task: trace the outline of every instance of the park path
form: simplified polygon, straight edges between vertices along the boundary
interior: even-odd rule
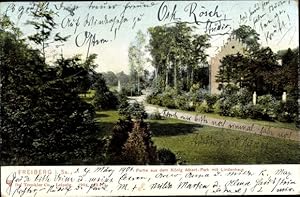
[[[273,127],[268,125],[262,125],[249,122],[250,123],[245,123],[217,118],[208,117],[207,115],[203,114],[193,114],[186,112],[179,111],[175,109],[168,109],[163,107],[159,107],[147,104],[145,100],[146,100],[146,95],[140,95],[142,96],[130,97],[131,102],[136,101],[143,104],[145,106],[145,110],[149,115],[155,112],[159,112],[162,116],[172,118],[179,119],[185,121],[203,125],[240,131],[261,135],[274,137],[296,141],[300,141],[300,131],[284,128]]]

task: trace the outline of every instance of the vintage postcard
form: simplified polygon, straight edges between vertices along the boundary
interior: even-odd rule
[[[299,78],[299,0],[268,0],[261,1],[110,1],[0,2],[0,28],[1,152],[1,196],[39,196],[158,195],[193,195],[299,194],[300,149]]]

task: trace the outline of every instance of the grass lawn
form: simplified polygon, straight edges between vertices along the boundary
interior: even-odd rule
[[[253,134],[225,129],[221,129],[207,126],[202,126],[173,119],[168,119],[164,120],[149,120],[151,129],[153,133],[153,141],[158,148],[168,148],[176,154],[182,161],[186,161],[187,164],[251,164],[296,163],[300,163],[300,147],[298,142]]]
[[[187,164],[259,164],[264,163],[268,164],[277,163],[300,163],[300,147],[298,142],[264,136],[243,132],[217,128],[190,123],[174,119],[166,119],[164,120],[146,120],[150,123],[150,128],[153,134],[152,138],[155,144],[159,148],[167,148],[174,152],[181,161],[186,161]],[[110,135],[113,125],[118,121],[118,115],[117,111],[104,111],[98,112],[96,118],[102,128],[102,132],[101,135]]]
[[[249,123],[247,124],[253,123],[258,125],[275,127],[280,128],[284,128],[296,130],[299,130],[299,128],[297,128],[295,123],[287,123],[276,121],[267,121],[251,119],[250,118],[244,119],[236,117],[220,116],[219,114],[211,113],[201,113],[202,115],[206,115],[207,117],[223,119],[227,120],[234,121],[242,123]],[[177,109],[172,109],[170,110],[175,110],[179,112],[183,112],[188,113],[194,115],[199,114],[199,113],[192,111],[185,111]],[[148,105],[156,107],[159,107],[167,109],[166,107],[162,107],[157,105],[147,104]]]
[[[114,125],[117,123],[119,116],[117,111],[97,111],[96,114],[96,121],[100,123],[99,124],[101,129],[101,135],[110,135],[112,131]]]

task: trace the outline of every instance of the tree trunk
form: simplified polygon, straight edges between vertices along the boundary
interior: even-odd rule
[[[174,70],[174,88],[177,89],[177,68],[176,61],[175,59]]]
[[[169,86],[168,85],[168,67],[166,70],[166,76],[165,83],[165,87]]]
[[[194,69],[192,65],[191,78],[190,88],[192,86],[194,82],[193,83],[194,77]]]
[[[138,91],[138,95],[140,95],[140,81],[139,72],[137,72],[137,83],[138,81],[137,87]]]

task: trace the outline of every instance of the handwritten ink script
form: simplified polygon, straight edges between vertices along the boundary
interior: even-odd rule
[[[254,194],[299,194],[300,182],[299,177],[300,169],[300,165],[287,165],[283,167],[282,165],[239,165],[233,166],[218,165],[214,166],[67,166],[15,166],[7,166],[1,167],[1,195],[13,197],[42,196],[71,196],[78,195],[82,196],[109,195],[153,195],[155,191],[162,195],[190,195],[194,194],[201,195],[228,195],[233,194],[237,195]]]
[[[274,1],[266,0],[268,1],[263,1],[255,3],[252,7],[249,7],[248,11],[241,13],[239,19],[239,24],[246,24],[251,26],[255,29],[263,33],[263,38],[267,43],[274,40],[277,35],[281,35],[279,39],[275,40],[279,44],[289,31],[291,31],[294,25],[292,23],[290,17],[290,13],[286,10],[286,6],[291,4],[291,0],[286,0]]]
[[[169,6],[164,2],[162,2],[159,8],[157,13],[157,17],[158,21],[171,22],[169,23],[176,22],[185,22],[191,24],[196,24],[198,28],[204,29],[204,33],[208,34],[211,36],[222,35],[229,34],[232,29],[231,25],[232,19],[229,19],[219,8],[218,3],[211,9],[204,6],[203,4],[196,2],[187,3],[186,5],[180,8],[176,3],[170,6]],[[180,17],[178,12],[182,13],[180,9],[183,9],[184,13]]]
[[[174,110],[159,109],[160,114],[165,117],[179,119],[203,125],[211,126],[221,128],[236,130],[267,136],[276,137],[284,139],[294,140],[296,141],[300,141],[300,139],[297,131],[295,130],[283,128],[278,128],[269,126],[265,126],[256,124],[243,123],[230,121],[225,119],[218,119],[205,116],[207,115],[201,114],[195,114],[197,115],[189,114],[185,113]]]
[[[180,22],[186,23],[195,27],[203,34],[207,34],[211,36],[221,36],[229,34],[240,25],[248,25],[255,29],[261,36],[261,40],[267,44],[276,42],[276,44],[282,42],[285,37],[290,37],[290,44],[296,32],[296,28],[293,24],[293,14],[290,9],[292,5],[292,0],[285,0],[275,1],[268,0],[264,1],[243,4],[243,2],[237,3],[232,3],[231,7],[236,10],[228,9],[228,5],[224,2],[182,1],[141,1],[131,2],[127,1],[97,2],[92,1],[86,2],[45,2],[42,8],[36,3],[19,3],[13,2],[5,4],[2,13],[15,19],[15,24],[25,24],[26,20],[30,19],[33,13],[37,13],[40,9],[47,10],[54,13],[54,20],[57,25],[57,31],[67,34],[73,42],[73,46],[86,49],[88,55],[92,48],[98,48],[104,45],[104,47],[117,39],[124,39],[124,36],[130,35],[134,35],[138,29],[145,29],[152,26],[163,25]],[[28,26],[24,25],[24,28]]]

